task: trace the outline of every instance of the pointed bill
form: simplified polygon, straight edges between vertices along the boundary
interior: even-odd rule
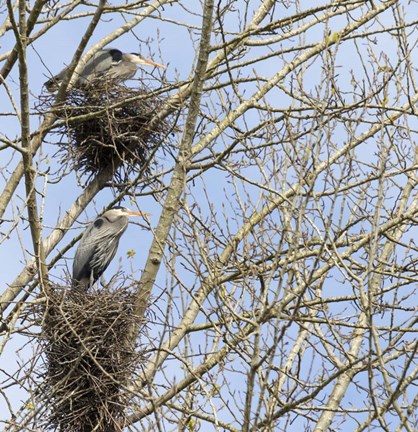
[[[166,66],[152,61],[152,60],[147,59],[138,54],[132,54],[134,53],[130,54],[127,54],[129,61],[141,65],[147,65],[162,68],[166,68]]]
[[[140,212],[129,210],[128,209],[126,213],[130,216],[139,216],[144,217],[151,216],[151,214],[149,213]]]

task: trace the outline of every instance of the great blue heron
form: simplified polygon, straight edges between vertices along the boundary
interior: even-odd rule
[[[92,83],[96,78],[103,77],[109,78],[115,82],[122,82],[133,77],[138,69],[138,65],[148,65],[163,68],[166,66],[154,62],[136,53],[124,53],[117,49],[103,49],[95,53],[93,57],[84,65],[75,82],[75,87],[85,87]],[[61,72],[44,83],[48,91],[53,92],[57,90],[60,84],[68,73],[68,68],[64,68]]]
[[[104,213],[99,217],[87,228],[82,237],[74,258],[73,267],[73,287],[76,288],[86,290],[96,282],[104,272],[114,257],[119,243],[120,238],[127,228],[129,216],[146,216],[149,214],[129,210],[123,207],[114,207]]]

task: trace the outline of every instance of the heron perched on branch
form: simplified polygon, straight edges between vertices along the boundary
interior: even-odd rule
[[[125,230],[127,229],[129,216],[147,216],[147,213],[132,211],[123,207],[114,207],[100,216],[87,228],[82,237],[74,258],[73,267],[73,281],[72,286],[75,288],[86,290],[91,286],[99,279],[115,256],[120,239]]]
[[[111,80],[116,83],[122,82],[133,77],[138,69],[138,65],[147,65],[161,68],[165,68],[165,66],[154,62],[136,53],[124,53],[117,49],[103,49],[95,53],[93,57],[85,63],[75,82],[75,87],[86,87],[91,84],[94,80],[103,77]],[[68,68],[64,68],[61,72],[44,83],[47,90],[51,92],[56,91],[61,83],[68,73]]]

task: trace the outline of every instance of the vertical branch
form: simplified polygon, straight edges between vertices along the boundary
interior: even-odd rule
[[[151,291],[153,285],[161,263],[164,250],[173,221],[180,205],[180,198],[183,193],[187,171],[191,155],[191,148],[196,124],[200,109],[200,104],[205,75],[207,69],[210,46],[210,40],[212,28],[214,0],[206,0],[203,9],[202,30],[198,58],[192,87],[188,114],[182,139],[179,150],[179,156],[168,191],[167,196],[160,219],[158,224],[145,267],[144,272],[139,284],[135,308],[135,312],[139,317],[143,316]],[[135,340],[138,328],[135,328],[130,336],[131,340]]]
[[[21,126],[22,146],[23,150],[22,154],[24,170],[25,185],[27,201],[28,216],[33,246],[35,260],[40,279],[44,287],[46,287],[47,277],[47,268],[45,262],[45,255],[42,243],[42,229],[39,217],[36,195],[36,188],[35,184],[36,178],[36,171],[33,165],[33,155],[31,147],[30,132],[30,119],[29,102],[28,79],[28,73],[26,57],[26,51],[28,39],[27,32],[26,9],[26,2],[23,0],[19,0],[19,23],[17,25],[11,15],[11,19],[16,39],[19,63],[20,93],[21,115]],[[11,6],[9,3],[9,13]]]

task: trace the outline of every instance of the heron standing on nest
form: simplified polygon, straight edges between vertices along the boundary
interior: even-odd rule
[[[114,207],[99,217],[87,228],[82,237],[74,258],[73,267],[73,279],[72,286],[79,289],[86,290],[96,282],[104,272],[114,257],[116,253],[120,238],[127,228],[129,216],[147,216],[147,213],[132,211],[123,207]]]
[[[147,65],[161,68],[165,68],[165,66],[154,62],[136,53],[124,53],[117,49],[103,49],[95,53],[93,57],[85,64],[75,82],[75,87],[85,87],[89,85],[96,79],[103,77],[111,80],[116,83],[120,83],[133,77],[138,69],[138,65]],[[44,83],[44,85],[49,92],[53,92],[57,90],[60,84],[68,73],[68,68],[64,68],[61,72]]]

